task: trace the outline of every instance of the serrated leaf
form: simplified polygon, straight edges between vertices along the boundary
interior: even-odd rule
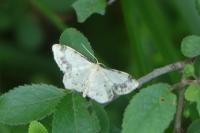
[[[100,128],[98,119],[94,111],[89,109],[90,104],[82,97],[80,95],[73,93],[71,93],[66,96],[59,105],[57,109],[54,114],[52,128],[52,133],[95,133],[99,132]]]
[[[192,57],[196,57],[196,56],[200,55],[200,37],[195,35],[190,35],[192,36],[188,36],[183,39],[181,45],[181,50],[184,56],[192,58]]]
[[[23,124],[31,122],[31,121],[40,119],[46,116],[54,111],[55,107],[58,103],[60,100],[65,94],[62,90],[57,88],[57,87],[52,86],[43,84],[41,85],[36,84],[32,85],[28,85],[22,86],[17,87],[5,94],[1,95],[0,100],[0,122],[3,123],[13,125]]]
[[[32,121],[29,126],[28,133],[48,133],[47,129],[39,122],[37,121]]]
[[[106,0],[77,0],[73,5],[74,8],[76,12],[78,18],[78,22],[83,22],[90,16],[95,13],[97,13],[103,15],[105,14],[106,2]]]
[[[192,124],[190,124],[189,129],[188,127],[187,133],[200,133],[200,119],[197,119],[199,120],[194,120],[196,121],[192,122]]]
[[[187,64],[184,68],[183,73],[184,77],[188,78],[191,77],[195,77],[195,70],[193,65],[191,64]]]
[[[171,93],[169,89],[169,85],[165,84],[155,84],[144,89],[133,97],[130,103],[126,109],[124,116],[122,128],[122,133],[134,133],[132,132],[139,133],[159,133],[164,132],[164,130],[168,127],[170,123],[173,118],[176,111],[176,96],[172,93]]]
[[[86,37],[79,31],[74,28],[69,28],[65,30],[61,35],[59,40],[60,44],[66,45],[71,47],[79,52],[92,61],[95,61],[94,57],[90,55],[93,54],[94,56],[94,53],[90,44],[90,43]],[[84,47],[84,45],[87,49],[87,51]]]
[[[196,84],[192,84],[186,89],[185,96],[186,100],[193,102],[196,102],[197,104],[197,108],[199,115],[200,113],[200,85]]]
[[[94,110],[99,120],[99,123],[101,128],[99,132],[100,133],[109,133],[110,127],[110,125],[107,113],[106,112],[103,107],[99,104],[93,101],[91,101],[92,106],[91,104],[93,110]]]

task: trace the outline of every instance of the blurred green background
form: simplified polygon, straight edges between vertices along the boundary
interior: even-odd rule
[[[156,68],[183,59],[180,50],[180,43],[183,37],[192,34],[200,35],[200,18],[196,9],[194,0],[118,0],[106,8],[106,14],[103,16],[95,14],[90,17],[83,23],[78,23],[75,12],[72,8],[71,5],[75,0],[14,0],[1,0],[0,5],[0,86],[1,94],[19,85],[37,83],[43,83],[52,84],[59,87],[63,87],[62,82],[62,73],[60,72],[53,59],[51,48],[52,45],[59,42],[59,38],[63,30],[68,27],[74,27],[81,31],[89,40],[98,58],[108,66],[117,69],[127,72],[138,78]],[[120,128],[122,113],[128,102],[128,97],[124,96],[106,107],[112,122]],[[169,75],[160,77],[159,81],[174,82],[179,80],[177,75],[172,76]]]

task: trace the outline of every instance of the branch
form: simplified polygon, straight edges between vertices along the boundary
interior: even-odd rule
[[[108,0],[108,5],[112,5],[116,0]]]
[[[179,83],[174,84],[170,90],[173,91],[174,91],[174,90],[179,88],[181,84],[185,86],[192,84],[200,84],[200,80],[198,79],[194,79],[196,80],[184,80],[181,82],[177,82]]]
[[[144,84],[158,77],[167,73],[179,70],[184,68],[184,67],[186,63],[185,61],[181,61],[176,63],[175,63],[164,66],[165,67],[158,68],[149,73],[150,74],[145,75],[139,79],[138,78],[139,86],[140,87],[144,85]]]
[[[175,121],[174,130],[173,132],[176,133],[182,133],[181,123],[182,119],[182,114],[184,103],[184,97],[185,87],[185,83],[184,83],[185,81],[182,77],[181,83],[179,87],[179,95],[177,109]]]

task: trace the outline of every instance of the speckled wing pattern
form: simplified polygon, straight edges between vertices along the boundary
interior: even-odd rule
[[[115,94],[120,95],[124,95],[129,93],[138,87],[139,85],[138,81],[132,78],[132,76],[127,73],[113,69],[107,69],[103,68],[102,71],[102,72],[105,76],[104,77],[109,81],[112,83],[112,90],[113,90]]]
[[[83,92],[86,86],[85,85],[87,84],[85,84],[88,80],[89,75],[91,70],[93,66],[93,64],[87,60],[79,53],[70,47],[69,47],[65,45],[55,44],[52,48],[54,56],[54,58],[59,67],[64,74],[63,81],[65,88],[78,91],[79,92]]]
[[[135,80],[128,74],[127,73],[112,69],[107,69],[102,67],[98,64],[93,63],[89,61],[81,54],[72,48],[65,45],[55,44],[54,44],[52,48],[54,56],[54,58],[59,67],[64,73],[63,81],[65,88],[77,91],[83,93],[83,96],[87,96],[95,100],[100,103],[106,103],[110,101],[114,98],[115,95],[121,95],[129,93],[133,90],[138,87],[139,83]]]

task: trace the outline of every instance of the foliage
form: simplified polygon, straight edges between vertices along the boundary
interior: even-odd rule
[[[1,91],[0,102],[0,132],[5,133],[21,133],[25,132],[34,133],[45,133],[49,132],[56,133],[62,133],[66,132],[73,133],[119,133],[117,132],[128,133],[134,132],[141,133],[152,133],[171,132],[176,130],[177,124],[187,125],[181,127],[183,131],[190,133],[195,133],[199,132],[200,101],[200,83],[199,79],[200,49],[200,20],[198,14],[200,7],[200,0],[193,1],[183,0],[172,1],[146,0],[142,1],[136,0],[127,0],[115,1],[110,5],[104,0],[63,0],[59,1],[53,0],[32,0],[28,1],[22,0],[8,0],[1,3],[0,8],[0,44],[0,87]],[[179,72],[164,76],[145,86],[142,83],[139,90],[125,96],[121,96],[106,105],[101,105],[89,99],[82,97],[79,93],[63,89],[62,81],[62,77],[54,61],[50,50],[53,43],[58,43],[58,40],[60,44],[69,46],[73,48],[95,63],[95,58],[91,55],[97,55],[100,60],[108,66],[129,72],[140,81],[143,75],[147,74],[154,69],[163,65],[183,60],[184,65]],[[182,121],[176,120],[180,111]],[[75,11],[77,18],[77,22],[73,13]],[[184,95],[180,94],[182,90],[185,90]],[[172,64],[170,70],[174,69]],[[181,106],[181,102],[186,103]],[[185,9],[189,7],[187,11]]]
[[[191,64],[187,64],[184,68],[183,73],[184,77],[188,78],[191,77],[195,77],[195,69],[193,65]]]
[[[200,127],[199,129],[200,124],[200,120],[199,119],[195,121],[189,126],[189,127],[187,131],[187,133],[199,133],[200,131]]]
[[[91,46],[89,41],[88,40],[82,33],[77,30],[73,28],[69,28],[67,29],[61,34],[59,42],[61,44],[67,45],[75,49],[84,55],[89,59],[93,61],[95,61],[94,57],[90,55],[91,52],[94,56],[94,53]],[[87,52],[86,49],[90,51],[90,53]]]
[[[195,57],[199,55],[200,55],[200,44],[199,46],[200,42],[200,37],[198,36],[193,35],[191,36],[185,37],[182,42],[181,49],[183,54],[187,57]]]
[[[79,95],[77,95],[72,93],[68,95],[67,95],[62,101],[54,115],[52,128],[53,126],[52,132],[55,133],[66,133],[64,132],[73,133],[85,133],[83,132],[91,133],[95,133],[99,132],[100,128],[99,122],[96,114],[93,110],[89,111],[89,108],[91,108],[88,102]]]
[[[133,131],[139,133],[143,133],[147,132],[152,133],[160,133],[164,131],[169,125],[174,116],[176,108],[176,96],[172,93],[169,90],[170,86],[166,84],[157,84],[144,88],[141,92],[134,96],[134,97],[130,102],[130,103],[126,109],[124,116],[122,133],[130,133]]]
[[[48,133],[47,129],[39,122],[36,121],[32,121],[29,126],[28,133]]]
[[[27,123],[33,120],[37,120],[43,118],[49,114],[52,113],[56,106],[60,100],[64,95],[64,92],[60,90],[53,86],[43,85],[27,85],[23,86],[20,86],[1,96],[0,99],[0,115],[1,117],[0,122],[7,124],[17,125]]]
[[[104,15],[105,13],[106,4],[106,0],[77,0],[73,5],[74,8],[76,12],[78,19],[79,22],[84,22],[88,17],[94,13],[98,13]]]
[[[200,114],[200,86],[197,84],[193,84],[191,85],[187,88],[187,89],[185,93],[185,98],[189,101],[198,103],[197,104],[197,109]]]

